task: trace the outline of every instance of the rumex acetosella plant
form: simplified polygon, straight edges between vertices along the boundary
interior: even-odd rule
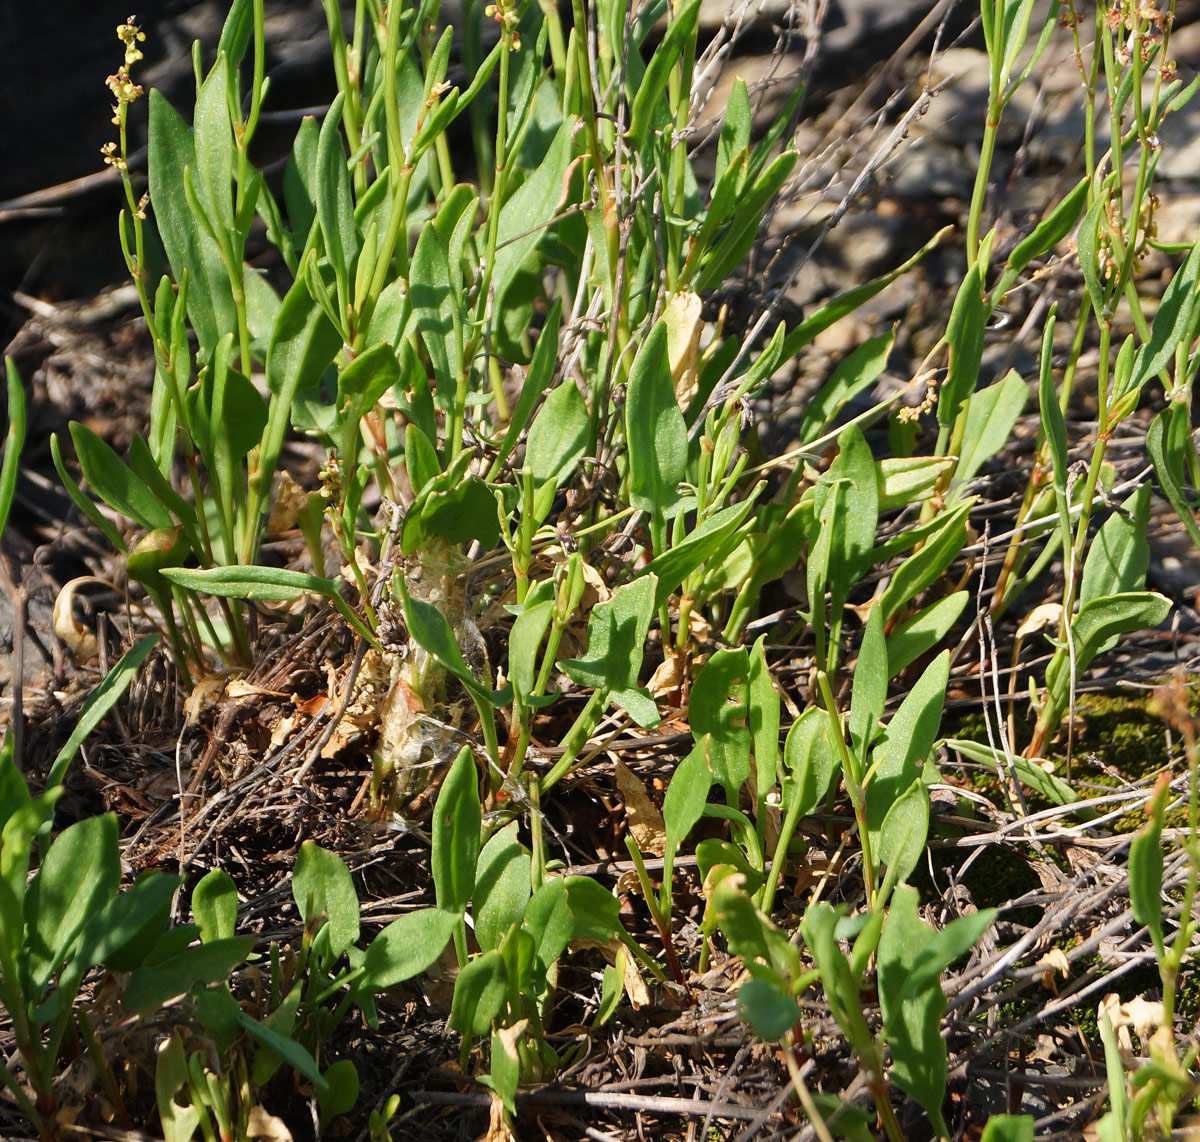
[[[302,120],[279,182],[254,164],[253,148],[266,97],[263,0],[235,0],[208,68],[197,47],[192,120],[150,91],[147,190],[129,174],[127,136],[142,35],[131,19],[118,29],[126,58],[110,81],[118,137],[104,152],[125,183],[121,238],[155,351],[152,422],[123,459],[82,424],[70,427],[78,467],[105,515],[54,458],[75,501],[122,553],[187,682],[251,665],[264,612],[311,594],[328,599],[365,650],[345,686],[376,706],[371,809],[388,817],[438,780],[431,837],[435,905],[403,916],[362,951],[352,881],[333,856],[306,849],[295,896],[306,922],[302,963],[269,1025],[291,1028],[312,1053],[351,1004],[375,1020],[372,993],[420,973],[449,945],[459,967],[449,1025],[463,1036],[462,1067],[484,1076],[511,1122],[519,1083],[549,1079],[568,1059],[547,1040],[560,958],[579,939],[602,945],[611,961],[595,1022],[609,1018],[630,972],[686,986],[685,958],[672,925],[673,862],[703,820],[694,859],[706,884],[700,967],[720,934],[749,969],[740,1008],[762,1036],[783,1041],[800,1103],[818,1127],[866,1135],[862,1108],[808,1089],[795,1064],[806,1035],[799,998],[818,984],[867,1081],[884,1135],[903,1136],[891,1086],[910,1096],[945,1137],[942,972],[972,947],[994,917],[987,909],[932,929],[908,880],[925,854],[942,709],[971,594],[960,580],[980,471],[1005,445],[1033,389],[1043,417],[1037,462],[991,600],[997,620],[1057,553],[1067,571],[1027,752],[954,743],[1060,799],[1071,791],[1034,765],[1067,712],[1079,673],[1120,634],[1161,622],[1167,602],[1144,589],[1146,489],[1135,490],[1098,530],[1091,517],[1110,491],[1105,446],[1155,377],[1172,383],[1150,447],[1164,487],[1183,511],[1197,460],[1182,423],[1192,382],[1197,256],[1192,250],[1150,325],[1137,308],[1136,262],[1153,235],[1151,185],[1160,119],[1186,96],[1165,66],[1169,20],[1125,5],[1098,9],[1092,52],[1068,3],[1036,30],[1032,0],[982,5],[991,70],[988,122],[965,237],[967,267],[944,334],[918,372],[933,379],[923,410],[846,409],[884,373],[894,336],[873,337],[841,361],[802,415],[796,452],[763,460],[747,412],[762,387],[823,331],[882,290],[922,256],[824,303],[801,321],[733,329],[706,317],[705,298],[738,271],[801,159],[785,132],[804,92],[798,88],[764,128],[740,79],[731,86],[707,167],[692,148],[707,59],[699,37],[700,2],[467,4],[458,41],[465,77],[449,80],[456,32],[439,28],[439,5],[357,0],[348,36],[336,0],[325,1],[338,92],[323,117]],[[640,839],[627,841],[662,955],[628,935],[615,897],[595,879],[557,875],[541,812],[547,798],[626,727],[654,730],[666,713],[685,718],[692,738],[661,803],[662,883],[652,883]],[[981,234],[997,124],[1061,16],[1074,37],[1088,104],[1109,99],[1107,147],[1088,132],[1085,176],[1031,231],[1001,251],[996,229]],[[1046,319],[1039,376],[1009,375],[978,389],[985,334],[999,304],[1074,233],[1086,289],[1061,369],[1062,324]],[[802,820],[845,795],[861,892],[808,900],[795,936],[770,919]],[[1070,469],[1064,416],[1090,336],[1100,339],[1099,422],[1085,469]],[[240,1104],[179,1034],[164,1053],[162,1088],[229,1118]],[[813,669],[786,734],[767,633],[804,642]],[[282,466],[288,433],[308,434],[326,448],[319,486],[300,490]],[[763,591],[796,567],[803,597],[791,632],[758,618]],[[892,416],[894,440],[910,440],[922,410],[937,426],[929,453],[880,456],[872,421]],[[210,880],[207,924],[205,940],[233,940],[232,886]],[[307,543],[302,565],[271,565],[263,539],[297,528]],[[1114,314],[1124,299],[1135,331],[1114,347]],[[251,232],[266,234],[270,265],[247,262]],[[880,1019],[863,1014],[877,991]]]

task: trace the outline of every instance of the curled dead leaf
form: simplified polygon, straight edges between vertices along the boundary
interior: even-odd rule
[[[677,402],[685,408],[697,391],[699,346],[703,325],[701,318],[702,304],[698,295],[688,290],[682,290],[673,295],[666,307],[662,317],[667,329],[668,354]]]
[[[661,857],[666,852],[665,824],[661,814],[650,799],[642,783],[623,762],[616,759],[616,779],[618,789],[625,803],[626,815],[630,831],[642,852]]]
[[[285,472],[281,478],[275,500],[269,515],[266,527],[266,535],[275,536],[297,528],[300,513],[307,503],[308,493]]]
[[[220,674],[208,674],[199,679],[185,700],[184,707],[186,725],[196,725],[204,710],[215,704],[224,692],[226,677]]]
[[[1059,626],[1061,622],[1062,612],[1062,606],[1058,603],[1045,603],[1033,608],[1018,627],[1016,639],[1020,640],[1030,635],[1046,629]]]
[[[685,676],[686,653],[672,652],[655,669],[648,683],[649,692],[657,699],[678,692]]]
[[[1038,961],[1036,966],[1043,969],[1041,977],[1042,986],[1057,996],[1056,972],[1065,977],[1069,975],[1069,962],[1065,953],[1061,948],[1054,947],[1048,950]]]
[[[293,1142],[293,1136],[286,1124],[279,1117],[272,1115],[261,1106],[256,1105],[250,1109],[247,1124],[247,1137],[257,1139],[263,1139],[267,1142]]]
[[[489,1106],[489,1118],[488,1125],[484,1132],[476,1138],[475,1142],[515,1142],[515,1137],[508,1123],[503,1103],[499,1095],[492,1091]]]
[[[74,602],[77,591],[82,585],[103,582],[92,576],[74,578],[63,586],[55,600],[52,613],[52,628],[57,638],[73,652],[76,663],[82,664],[96,657],[98,653],[98,643],[95,635],[74,616]]]

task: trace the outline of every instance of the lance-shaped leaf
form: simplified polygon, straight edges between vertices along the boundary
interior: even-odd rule
[[[706,735],[710,738],[709,762],[713,776],[724,787],[727,804],[737,808],[741,788],[750,775],[751,739],[749,701],[750,659],[745,647],[734,650],[717,650],[695,678],[689,701],[689,717],[692,731],[698,740]]]
[[[475,887],[481,837],[481,807],[478,784],[479,776],[470,748],[463,747],[446,775],[435,806],[432,834],[432,867],[436,899],[439,908],[458,915],[465,913]]]
[[[878,945],[878,983],[885,1035],[893,1057],[892,1080],[925,1109],[939,1137],[949,1137],[941,1111],[947,1076],[946,1047],[940,1035],[940,1022],[948,1004],[940,984],[940,975],[948,965],[975,945],[996,914],[990,909],[957,918],[938,933],[918,916],[918,890],[904,884],[895,891]]]
[[[660,521],[673,518],[685,505],[678,487],[686,474],[687,432],[684,419],[675,397],[668,352],[666,323],[659,321],[654,326],[634,361],[626,398],[625,421],[628,450],[630,503]]]
[[[653,574],[644,576],[619,588],[609,599],[592,610],[588,628],[588,648],[586,657],[562,662],[558,666],[577,684],[594,688],[608,696],[643,726],[657,725],[659,718],[657,708],[648,691],[637,683],[653,609],[657,580]]]

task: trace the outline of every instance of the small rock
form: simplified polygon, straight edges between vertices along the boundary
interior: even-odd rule
[[[891,158],[885,167],[889,194],[902,199],[924,202],[933,199],[954,199],[965,201],[970,198],[974,175],[961,149],[932,135],[923,135],[910,146]]]

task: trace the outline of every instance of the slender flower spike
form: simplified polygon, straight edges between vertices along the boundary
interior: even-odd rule
[[[134,22],[135,17],[131,15],[124,24],[119,25],[116,30],[118,36],[125,45],[125,69],[143,58],[143,54],[136,44],[145,41],[145,35]]]

